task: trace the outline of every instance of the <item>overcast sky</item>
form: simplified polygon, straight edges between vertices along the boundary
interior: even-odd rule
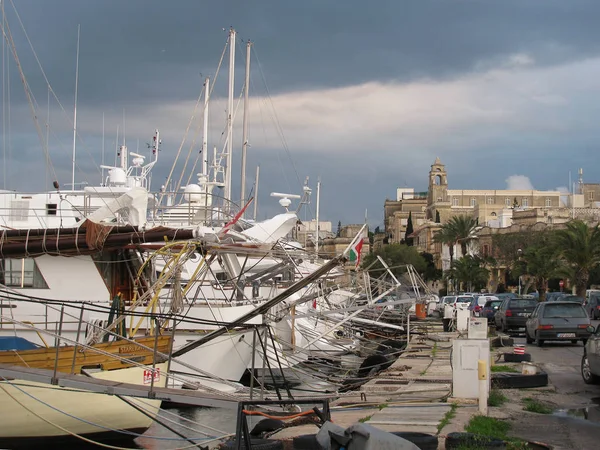
[[[247,193],[260,164],[259,219],[280,210],[270,191],[298,193],[306,176],[313,191],[321,178],[321,219],[346,224],[363,222],[366,210],[371,227],[383,225],[383,201],[395,198],[397,186],[426,190],[429,170],[437,155],[446,165],[450,189],[566,188],[581,166],[586,182],[599,182],[597,158],[600,142],[600,1],[557,0],[451,1],[259,0],[255,1],[143,0],[14,0],[23,28],[10,1],[4,2],[6,15],[25,78],[30,86],[40,133],[36,129],[15,61],[5,44],[3,55],[2,188],[33,191],[49,189],[55,177],[63,186],[70,183],[77,27],[81,25],[78,104],[77,182],[100,183],[99,163],[114,164],[116,130],[131,150],[150,155],[146,147],[156,127],[162,132],[162,149],[152,182],[155,189],[165,180],[180,148],[182,155],[174,173],[177,183],[190,147],[195,160],[201,142],[202,108],[195,109],[205,76],[214,78],[230,27],[237,29],[236,104],[242,93],[246,39],[253,41]],[[209,147],[223,148],[227,89],[227,57],[216,80],[210,111]],[[238,104],[234,137],[233,194],[239,198],[242,104]],[[49,155],[56,174],[47,169],[41,140],[45,138],[49,106]],[[48,90],[41,67],[58,98],[48,102]],[[314,218],[316,201],[315,197],[302,218]],[[104,157],[102,149],[102,116],[105,122]],[[190,162],[182,179],[190,177]]]

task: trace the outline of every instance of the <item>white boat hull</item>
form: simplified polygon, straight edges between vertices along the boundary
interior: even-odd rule
[[[143,414],[116,396],[62,388],[58,386],[19,380],[0,381],[0,410],[5,411],[0,428],[0,447],[9,448],[20,440],[30,440],[38,438],[58,438],[76,435],[92,435],[99,437],[104,434],[109,434],[115,430],[128,430],[141,434],[150,427],[153,417],[157,415],[161,401],[124,397],[146,411],[150,417]],[[144,369],[139,367],[92,373],[94,378],[137,384],[144,384]],[[155,380],[155,386],[165,387],[166,377],[166,363],[156,365],[160,370],[160,378]],[[121,439],[128,438],[123,433]]]

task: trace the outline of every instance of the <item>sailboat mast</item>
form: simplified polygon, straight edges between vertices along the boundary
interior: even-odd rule
[[[233,154],[233,107],[234,85],[235,45],[236,33],[232,27],[229,34],[229,44],[230,48],[229,61],[229,78],[228,101],[227,140],[227,164],[225,176],[225,199],[231,202],[231,190]]]
[[[316,204],[316,229],[315,250],[316,256],[318,259],[319,253],[320,228],[319,216],[320,204],[320,186],[321,188],[320,176],[317,182],[317,195]]]
[[[256,175],[254,193],[254,205],[253,218],[255,222],[257,218],[258,197],[259,178],[260,170],[260,166],[257,166],[256,171]]]
[[[243,123],[242,151],[241,158],[241,203],[245,202],[246,194],[245,190],[246,178],[246,155],[248,143],[248,125],[249,103],[249,92],[250,70],[251,41],[248,41],[246,45],[246,62],[245,79],[244,100]]]
[[[78,86],[79,57],[80,39],[80,25],[78,25],[77,41],[76,62],[75,85],[74,113],[73,128],[73,138],[72,161],[72,183],[71,181],[72,190],[75,190],[75,176],[76,154],[76,148],[77,126],[77,108]]]
[[[207,146],[208,126],[209,116],[208,112],[210,87],[210,82],[208,76],[205,81],[205,87],[204,85],[205,93],[204,112],[203,125],[203,129],[202,154],[202,175],[208,175],[208,155]]]

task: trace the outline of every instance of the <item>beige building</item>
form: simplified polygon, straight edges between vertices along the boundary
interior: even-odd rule
[[[339,237],[333,237],[322,239],[319,251],[319,256],[325,258],[329,258],[343,253],[360,231],[363,226],[362,224],[358,224],[354,225],[348,225],[341,228]],[[370,247],[368,234],[368,230],[366,227],[362,234],[363,240],[363,244],[361,254],[361,258],[370,253]],[[351,267],[354,263],[349,262],[347,266]]]
[[[446,223],[451,217],[462,214],[477,218],[480,224],[484,225],[491,221],[496,221],[502,215],[502,211],[508,209],[529,209],[534,208],[551,209],[561,207],[561,191],[515,190],[449,190],[446,169],[437,157],[429,172],[429,189],[427,205],[427,218],[432,221],[436,219],[436,213],[439,213],[442,224]]]
[[[398,243],[405,239],[406,228],[408,221],[409,215],[411,215],[414,230],[427,222],[426,218],[427,196],[427,192],[414,192],[414,188],[398,188],[396,201],[387,199],[384,204],[385,230],[388,239],[388,243]]]

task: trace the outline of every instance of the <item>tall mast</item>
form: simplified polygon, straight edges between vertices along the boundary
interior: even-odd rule
[[[260,170],[260,166],[257,166],[256,171],[256,175],[254,193],[254,205],[253,218],[255,222],[257,217],[258,196],[259,178]]]
[[[210,87],[210,82],[208,76],[205,81],[205,95],[204,110],[203,129],[202,154],[202,175],[208,175],[208,155],[207,146],[208,126],[209,116],[208,112]]]
[[[228,95],[227,140],[227,164],[225,178],[225,190],[224,194],[226,200],[231,201],[231,192],[233,153],[233,107],[234,85],[235,46],[236,40],[236,32],[232,27],[229,34],[230,57],[229,60],[229,86]]]
[[[73,130],[73,139],[72,162],[72,190],[75,190],[75,175],[76,153],[77,119],[77,108],[78,86],[79,55],[80,37],[80,25],[78,25],[77,41],[76,62],[75,87],[74,111]]]
[[[244,100],[243,123],[242,151],[241,158],[241,194],[240,198],[242,203],[245,201],[246,193],[245,185],[246,181],[246,155],[248,143],[248,124],[249,102],[249,92],[250,70],[251,41],[247,41],[246,50],[246,62],[245,79]]]
[[[100,186],[104,186],[104,174],[105,156],[105,114],[103,111],[102,120],[102,155],[101,162],[102,160],[101,169],[101,179]]]
[[[321,187],[320,176],[317,182],[317,188],[316,211],[316,231],[315,250],[316,256],[318,259],[319,255],[319,249],[320,227],[319,217],[320,201],[320,185]]]

